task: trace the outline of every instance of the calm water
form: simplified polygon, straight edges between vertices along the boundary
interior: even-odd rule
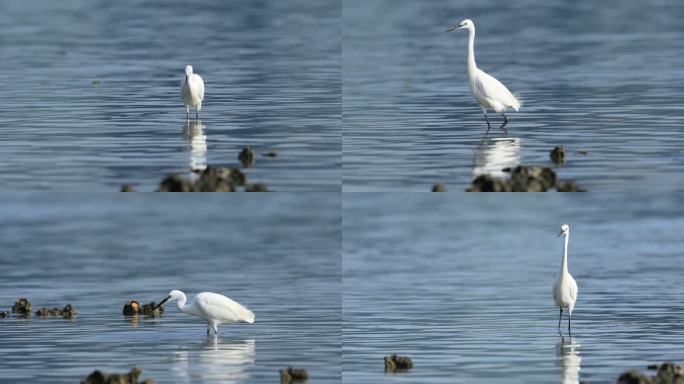
[[[469,383],[476,382],[499,383],[576,383],[578,378],[592,382],[614,382],[620,373],[631,368],[645,369],[648,363],[684,360],[682,261],[684,221],[684,197],[645,194],[564,196],[501,198],[405,194],[347,194],[343,211],[343,379],[349,383]],[[556,333],[558,312],[553,303],[551,288],[560,264],[562,241],[555,237],[562,223],[570,223],[569,267],[580,288],[574,314],[572,338]],[[406,354],[414,358],[414,370],[404,374],[384,374],[382,356],[392,353]]]
[[[474,2],[439,0],[425,2],[401,0],[345,0],[343,16],[343,112],[344,190],[427,190],[438,181],[455,190],[464,190],[475,175],[519,163],[550,165],[549,151],[558,144],[566,146],[567,164],[559,172],[561,178],[574,179],[589,191],[658,190],[684,190],[684,66],[684,23],[684,6],[679,0],[664,0],[647,3],[611,1],[550,2],[535,0],[508,2],[489,0]],[[485,137],[486,125],[468,87],[466,71],[467,31],[444,33],[447,28],[468,17],[474,20],[477,30],[475,50],[478,65],[501,80],[524,101],[521,113],[511,113],[506,137],[497,128],[501,118],[497,116],[489,137]]]
[[[314,382],[337,383],[341,376],[340,194],[288,195],[267,198],[195,199],[129,197],[125,199],[80,195],[57,196],[33,195],[22,197],[3,195],[0,207],[0,267],[0,310],[9,310],[15,299],[26,295],[36,307],[74,304],[79,314],[75,320],[0,318],[0,381],[77,382],[95,369],[118,372],[141,366],[144,377],[151,377],[162,383],[270,383],[278,381],[278,370],[289,365],[305,367]],[[173,304],[161,319],[126,319],[121,312],[124,302],[134,298],[145,302],[161,300],[174,287],[193,294],[205,290],[221,292],[248,306],[257,315],[255,324],[222,325],[219,339],[207,338],[205,324],[198,319],[180,313]]]
[[[4,3],[0,15],[0,55],[3,59],[0,83],[3,93],[0,105],[0,185],[6,189],[98,190],[117,191],[122,183],[131,183],[141,190],[153,190],[166,173],[190,174],[191,168],[208,164],[238,166],[237,153],[247,144],[260,153],[273,149],[279,153],[275,159],[258,157],[255,169],[248,170],[248,178],[268,185],[270,190],[339,190],[341,186],[341,96],[340,21],[341,9],[339,1],[223,1],[219,0],[181,1],[113,1],[68,0],[59,2],[30,0]],[[180,83],[187,63],[205,79],[206,92],[199,130],[187,136],[184,107],[180,98]]]

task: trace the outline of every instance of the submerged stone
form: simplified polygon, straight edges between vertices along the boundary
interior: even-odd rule
[[[562,165],[565,161],[565,151],[563,147],[559,145],[555,147],[550,151],[549,156],[552,161],[557,165]]]
[[[28,300],[27,298],[19,298],[14,304],[12,308],[12,313],[16,313],[22,316],[30,316],[32,312],[32,305]]]
[[[389,356],[385,356],[384,360],[385,366],[385,371],[390,372],[395,372],[408,370],[413,368],[413,364],[411,359],[407,356],[399,356],[394,354]]]
[[[308,373],[305,369],[301,368],[296,368],[288,367],[280,370],[280,383],[285,384],[300,381],[304,381],[308,379]]]
[[[446,187],[442,184],[434,184],[432,188],[432,192],[445,192],[447,191]]]
[[[243,165],[245,167],[250,168],[254,166],[255,160],[255,153],[253,149],[249,145],[245,147],[244,147],[240,153],[239,152],[238,158]]]
[[[138,379],[142,372],[141,368],[133,367],[129,373],[114,373],[110,374],[97,370],[94,371],[81,382],[81,384],[154,384],[154,380],[150,379],[147,379],[143,381],[139,381]]]
[[[255,183],[251,184],[246,184],[245,187],[245,192],[268,192],[267,187],[265,184],[261,183]]]

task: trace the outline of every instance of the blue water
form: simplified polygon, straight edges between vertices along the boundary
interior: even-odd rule
[[[144,370],[142,377],[153,378],[159,383],[277,383],[279,370],[290,365],[307,369],[312,382],[339,383],[341,375],[341,352],[340,205],[339,194],[300,195],[286,194],[263,198],[255,197],[225,198],[212,196],[202,199],[143,197],[126,195],[125,199],[104,195],[2,195],[0,206],[0,267],[0,310],[9,310],[16,299],[27,296],[35,308],[73,305],[79,314],[72,320],[50,318],[0,319],[0,382],[28,381],[37,383],[78,382],[96,369],[112,372],[126,372],[136,365]],[[257,316],[254,324],[221,324],[219,339],[206,337],[206,325],[200,319],[180,313],[174,304],[165,306],[167,312],[159,319],[123,317],[122,306],[131,299],[160,302],[171,289],[182,289],[190,296],[203,290],[222,293],[250,308]]]
[[[565,166],[556,170],[562,179],[573,179],[588,191],[684,191],[684,66],[684,23],[684,5],[676,0],[648,2],[595,1],[552,2],[533,0],[506,2],[492,0],[470,1],[345,0],[343,16],[343,113],[344,191],[428,191],[434,183],[444,183],[450,191],[463,191],[479,173],[498,173],[502,168],[518,164],[552,166],[548,153],[557,145],[563,145],[567,153]],[[448,28],[466,18],[474,20],[476,28],[475,53],[478,66],[499,79],[524,102],[520,113],[510,112],[507,136],[498,127],[502,117],[491,114],[493,127],[488,136],[482,113],[470,93],[466,71],[467,31],[445,32]]]
[[[343,213],[343,382],[348,383],[543,383],[614,382],[625,369],[645,370],[649,364],[684,360],[684,334],[680,321],[684,316],[682,269],[684,218],[683,197],[657,194],[590,194],[574,197],[548,196],[543,199],[530,196],[504,198],[449,194],[345,194]],[[580,287],[569,336],[565,316],[561,335],[557,331],[558,309],[553,306],[552,286],[560,265],[562,240],[556,236],[562,223],[570,224],[569,269]],[[415,367],[407,373],[387,374],[383,371],[383,356],[395,353],[412,357]]]
[[[198,163],[239,167],[238,154],[248,144],[258,152],[255,168],[245,170],[250,181],[265,183],[273,191],[333,191],[341,189],[341,123],[340,4],[333,0],[315,2],[295,1],[124,1],[80,0],[50,1],[29,0],[3,3],[0,13],[0,54],[4,70],[0,74],[0,87],[3,91],[0,113],[0,187],[15,190],[117,191],[124,182],[144,191],[153,191],[168,172],[189,176]],[[188,63],[203,77],[206,89],[201,118],[202,133],[189,138],[186,134],[186,112],[180,97],[180,83]],[[273,159],[260,156],[268,150],[279,154]]]

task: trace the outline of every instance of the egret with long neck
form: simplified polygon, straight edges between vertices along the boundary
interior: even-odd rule
[[[556,306],[558,306],[560,310],[558,328],[560,329],[562,314],[565,307],[568,311],[568,331],[571,332],[571,318],[578,292],[578,287],[576,282],[568,270],[568,253],[569,231],[569,226],[565,223],[562,227],[558,237],[563,236],[564,238],[562,256],[560,270],[553,286],[553,295]]]
[[[192,301],[188,305],[186,296],[182,291],[174,290],[154,308],[158,308],[168,301],[177,300],[177,307],[181,312],[199,317],[203,319],[207,322],[207,336],[213,331],[214,335],[218,335],[218,325],[222,323],[231,323],[242,322],[253,323],[255,319],[254,314],[247,308],[227,297],[216,293],[208,292],[203,292],[196,295]]]
[[[478,68],[476,64],[474,51],[475,29],[474,23],[470,19],[465,19],[459,24],[447,30],[447,32],[459,29],[467,29],[469,33],[468,46],[467,67],[470,88],[473,95],[483,112],[488,128],[488,132],[491,127],[487,112],[488,109],[492,109],[503,116],[505,122],[499,127],[505,131],[505,125],[509,122],[504,112],[509,108],[518,111],[521,104],[513,94],[497,79]]]

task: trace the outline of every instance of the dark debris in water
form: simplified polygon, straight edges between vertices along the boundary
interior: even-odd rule
[[[557,165],[562,165],[565,161],[565,151],[563,147],[564,146],[558,145],[551,150],[549,154],[550,159]]]
[[[271,150],[266,152],[265,152],[261,155],[265,157],[273,158],[277,157],[277,152],[275,150]]]
[[[649,365],[648,369],[657,371],[655,376],[651,376],[632,370],[622,373],[619,377],[617,381],[618,384],[684,384],[684,364],[674,364],[670,362],[667,362],[660,365]]]
[[[30,316],[32,312],[32,305],[27,298],[19,298],[14,304],[12,308],[12,313],[15,313],[21,316]]]
[[[442,184],[434,184],[431,191],[434,192],[447,192],[447,191],[446,187]]]
[[[152,302],[142,305],[136,300],[132,300],[124,305],[123,310],[123,315],[128,316],[144,315],[151,317],[159,317],[165,312],[163,307],[156,308],[156,303]]]
[[[133,367],[129,373],[114,373],[110,374],[97,370],[94,371],[83,380],[82,379],[81,384],[153,384],[156,382],[152,379],[146,379],[143,381],[139,381],[139,377],[142,372],[141,368]]]
[[[583,192],[574,181],[559,181],[553,169],[546,167],[518,165],[514,170],[507,168],[503,170],[511,173],[510,178],[506,179],[499,178],[489,175],[481,175],[474,179],[471,186],[465,191],[469,192],[544,192],[555,189],[560,192]]]
[[[136,192],[133,186],[129,184],[123,184],[120,191],[123,192]]]
[[[256,154],[255,156],[255,152],[249,145],[245,147],[244,147],[240,153],[239,152],[238,158],[244,167],[250,168],[254,166],[255,160]]]
[[[233,168],[213,166],[209,166],[201,172],[199,178],[194,182],[178,175],[168,175],[159,183],[158,192],[234,192],[238,186],[246,186],[246,177],[239,169]]]
[[[268,192],[267,187],[265,184],[261,183],[255,183],[251,184],[246,184],[245,187],[245,192]]]
[[[302,368],[298,368],[288,367],[280,370],[280,383],[285,384],[296,382],[306,381],[308,378],[308,372]]]
[[[66,319],[71,319],[75,317],[77,313],[71,304],[67,304],[64,308],[55,307],[51,309],[43,307],[35,311],[35,316],[40,317],[62,317]],[[16,313],[18,316],[29,317],[32,315],[32,305],[27,298],[19,298],[12,307],[12,313]],[[10,317],[8,312],[6,317]],[[0,317],[4,317],[0,313]]]
[[[405,371],[413,368],[413,364],[411,359],[407,356],[400,356],[393,354],[384,358],[385,370],[387,372],[396,372]]]
[[[0,311],[0,318],[9,318],[10,314],[8,311]]]

